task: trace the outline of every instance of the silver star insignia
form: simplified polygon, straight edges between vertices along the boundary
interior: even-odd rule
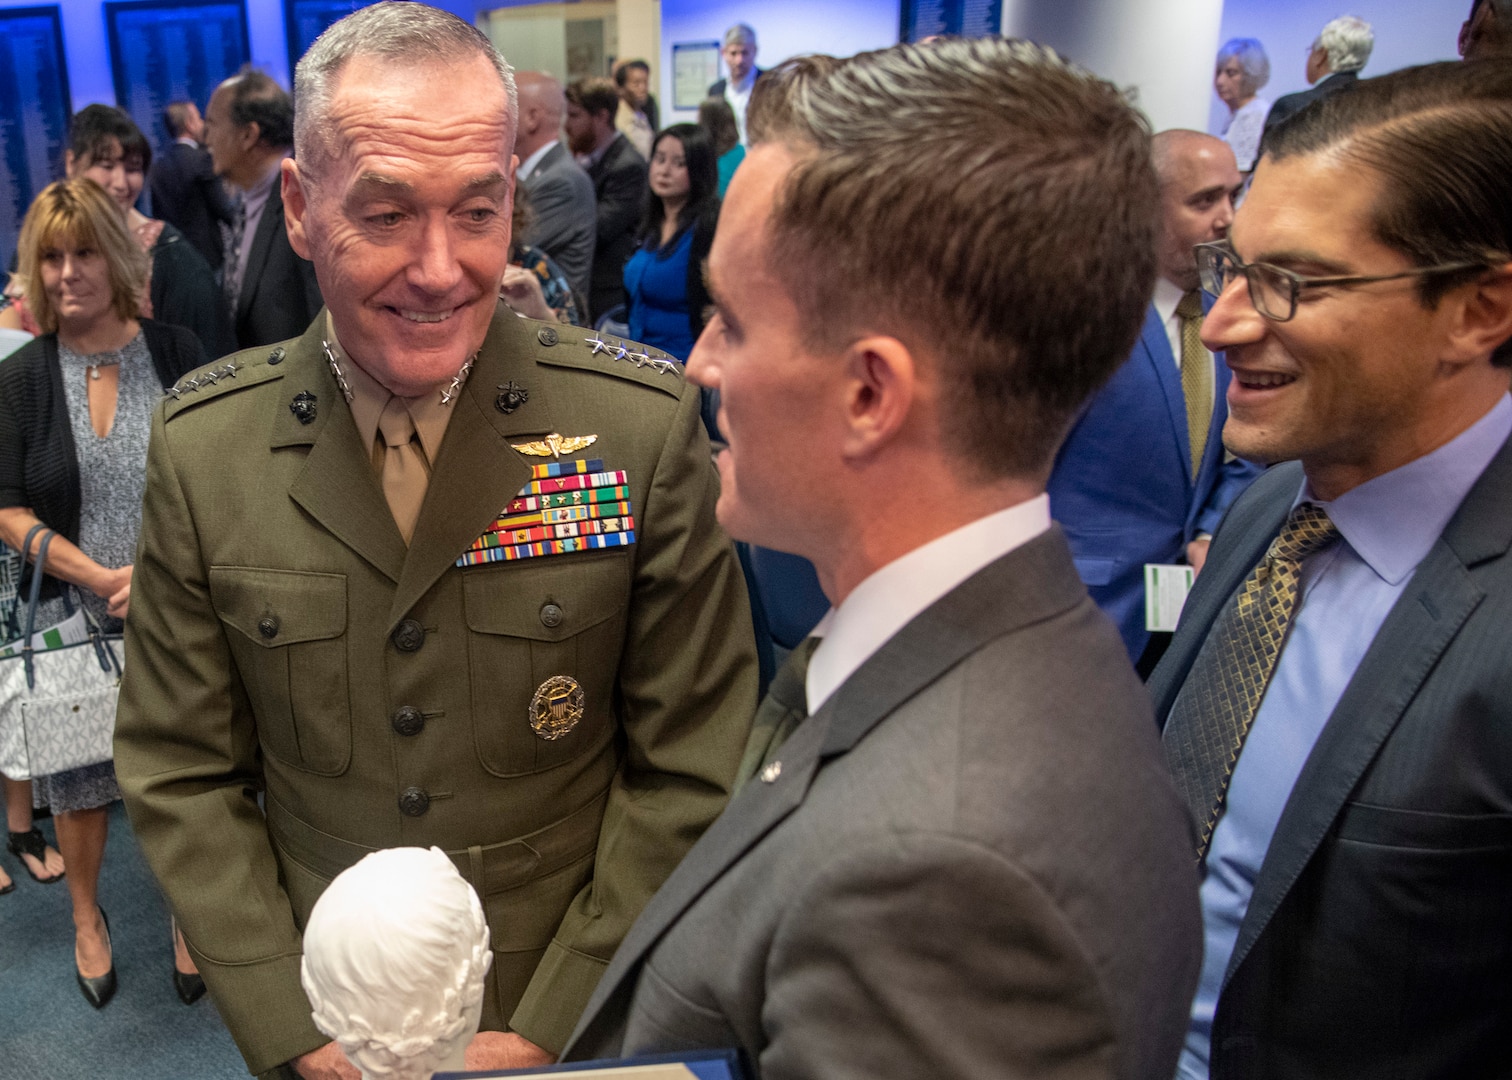
[[[593,346],[590,355],[595,355],[602,351],[608,351],[608,344],[601,339],[595,336],[590,338],[584,339],[584,343],[588,344]]]

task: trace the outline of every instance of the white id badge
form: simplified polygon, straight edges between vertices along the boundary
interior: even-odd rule
[[[1175,565],[1146,564],[1144,568],[1146,629],[1152,632],[1174,632],[1180,614],[1195,578],[1195,572],[1191,566]]]

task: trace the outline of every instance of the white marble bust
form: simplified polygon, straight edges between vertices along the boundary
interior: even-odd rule
[[[428,1080],[434,1072],[463,1069],[463,1052],[478,1029],[485,977],[491,965],[488,930],[478,896],[441,849],[410,847],[375,851],[336,877],[315,905],[305,928],[302,980],[317,1028],[337,1042],[366,1080]]]

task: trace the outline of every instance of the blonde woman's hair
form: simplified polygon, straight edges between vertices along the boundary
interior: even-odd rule
[[[112,309],[124,322],[138,318],[149,267],[148,257],[127,228],[123,214],[102,188],[92,180],[83,177],[52,183],[37,196],[23,221],[18,246],[19,270],[28,306],[43,333],[55,333],[58,328],[58,315],[42,283],[43,256],[48,250],[61,247],[89,248],[101,251],[107,262],[112,298]]]

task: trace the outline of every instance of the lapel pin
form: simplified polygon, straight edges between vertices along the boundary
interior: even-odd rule
[[[770,784],[776,781],[781,774],[782,768],[781,760],[777,760],[772,762],[761,770],[760,774],[760,778],[763,783]]]
[[[302,425],[308,425],[316,419],[317,412],[316,410],[317,400],[315,396],[307,391],[302,391],[293,398],[289,406],[292,413]]]
[[[500,392],[496,397],[495,402],[496,409],[506,415],[511,413],[529,401],[529,389],[510,381],[505,384],[497,385]]]

